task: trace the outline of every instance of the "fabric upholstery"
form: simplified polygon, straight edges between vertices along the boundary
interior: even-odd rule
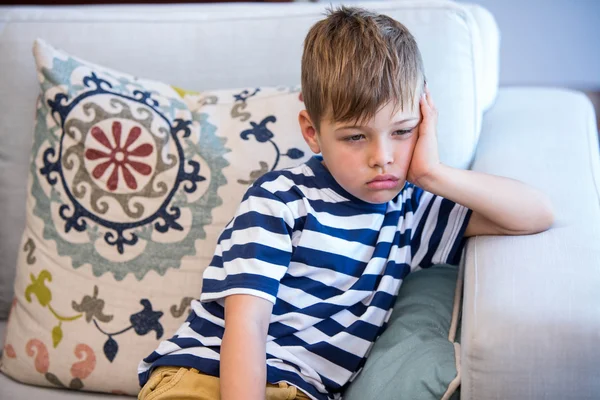
[[[596,399],[600,390],[600,382],[595,371],[600,371],[600,348],[597,341],[600,328],[600,310],[598,303],[600,280],[600,162],[598,151],[598,135],[592,104],[583,94],[565,90],[541,88],[500,88],[498,99],[486,116],[473,169],[519,179],[546,192],[553,203],[556,217],[553,227],[548,231],[537,235],[514,237],[478,237],[470,239],[466,253],[465,288],[462,333],[462,369],[463,373],[462,398],[467,400],[510,399]]]

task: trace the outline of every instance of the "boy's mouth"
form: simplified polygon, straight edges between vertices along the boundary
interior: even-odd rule
[[[367,182],[367,186],[372,189],[392,189],[397,186],[399,180],[400,179],[393,175],[388,174],[384,175],[380,175],[376,176],[372,181]]]

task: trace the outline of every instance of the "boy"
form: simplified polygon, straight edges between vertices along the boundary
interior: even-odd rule
[[[463,237],[491,234],[527,234],[543,231],[552,224],[553,215],[545,196],[517,181],[448,167],[438,160],[436,133],[437,112],[425,83],[421,56],[412,35],[396,20],[359,9],[341,7],[313,26],[306,39],[302,61],[302,91],[306,109],[298,115],[302,133],[312,151],[320,154],[299,167],[265,174],[248,190],[236,214],[221,235],[211,264],[205,271],[201,299],[192,303],[192,313],[173,338],[164,342],[140,364],[141,400],[164,399],[340,399],[344,389],[360,370],[375,340],[384,330],[403,278],[414,268],[458,262]]]

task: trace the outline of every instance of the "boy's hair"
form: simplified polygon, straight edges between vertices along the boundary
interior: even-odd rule
[[[380,108],[391,102],[402,110],[407,105],[414,106],[415,92],[422,90],[424,79],[422,58],[414,38],[405,26],[388,16],[375,14],[363,9],[343,6],[334,10],[330,9],[326,18],[316,23],[310,30],[305,39],[301,73],[302,95],[308,113],[318,133],[323,117],[335,122],[364,121],[373,117]]]

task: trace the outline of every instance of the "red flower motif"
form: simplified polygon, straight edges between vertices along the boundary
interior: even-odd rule
[[[99,164],[93,169],[92,174],[95,179],[102,177],[110,165],[115,164],[107,183],[108,189],[112,191],[117,189],[119,181],[119,176],[118,171],[121,169],[126,185],[131,189],[137,189],[137,181],[129,169],[132,168],[139,173],[143,175],[149,175],[152,171],[152,167],[147,164],[129,159],[131,156],[142,157],[149,156],[153,150],[152,144],[143,144],[132,150],[128,148],[138,139],[141,134],[141,130],[138,126],[131,128],[127,137],[125,144],[121,147],[121,140],[122,126],[120,122],[116,121],[112,125],[112,133],[116,146],[113,147],[103,130],[95,125],[92,129],[91,134],[97,141],[109,150],[108,153],[95,149],[90,149],[86,150],[85,157],[92,161],[104,158],[108,158],[108,160]]]

